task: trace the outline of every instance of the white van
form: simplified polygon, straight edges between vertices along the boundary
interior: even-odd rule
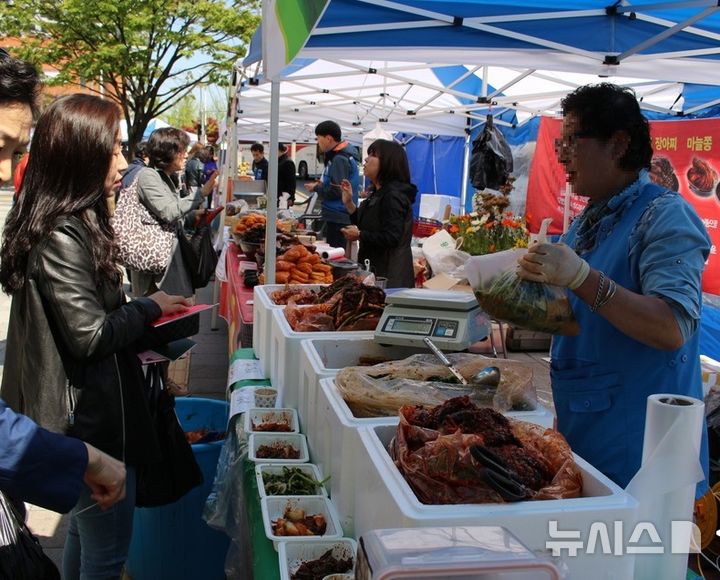
[[[294,160],[298,177],[301,179],[320,178],[324,169],[323,155],[319,151],[316,143],[296,143],[296,148]],[[252,142],[238,143],[238,167],[241,173],[252,174],[251,169],[253,160],[251,150]],[[269,157],[268,153],[269,143],[263,143],[265,150],[265,158]],[[286,143],[290,154],[291,151],[291,143]]]

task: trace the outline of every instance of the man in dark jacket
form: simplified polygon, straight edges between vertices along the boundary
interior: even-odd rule
[[[352,185],[354,202],[357,203],[360,182],[358,164],[361,160],[358,148],[342,140],[341,128],[336,122],[328,120],[320,123],[316,126],[315,132],[318,144],[325,155],[325,169],[321,181],[304,184],[307,192],[315,192],[322,198],[321,212],[322,218],[325,223],[325,235],[327,243],[334,247],[346,247],[346,241],[340,229],[351,224],[348,213],[343,203],[340,184],[344,179],[348,179]]]
[[[295,164],[288,154],[287,146],[283,143],[279,143],[278,175],[277,188],[278,203],[283,193],[288,193],[289,197],[287,203],[288,207],[294,205],[296,186],[296,168]]]
[[[254,143],[250,148],[253,159],[252,168],[254,179],[267,181],[268,177],[268,162],[264,155],[264,146],[260,143]]]

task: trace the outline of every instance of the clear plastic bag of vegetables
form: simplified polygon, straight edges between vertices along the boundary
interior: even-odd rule
[[[553,334],[572,335],[579,335],[580,328],[575,318],[565,288],[521,279],[517,276],[518,260],[528,250],[524,249],[514,249],[492,254],[471,257],[465,265],[466,276],[482,309],[493,318],[518,325],[526,329]],[[537,241],[546,240],[542,229]]]

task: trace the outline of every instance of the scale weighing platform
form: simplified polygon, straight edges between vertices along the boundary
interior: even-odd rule
[[[398,291],[387,295],[385,308],[375,332],[375,341],[381,344],[419,347],[424,348],[423,338],[430,337],[435,345],[444,351],[464,351],[473,343],[487,338],[490,331],[490,322],[487,316],[481,309],[473,294],[459,291],[437,291],[417,288]]]

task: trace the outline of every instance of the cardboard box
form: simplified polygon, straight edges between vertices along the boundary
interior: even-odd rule
[[[423,283],[423,288],[434,290],[455,290],[468,291],[472,292],[472,289],[469,285],[466,280],[456,278],[446,274],[441,273],[428,280]]]

